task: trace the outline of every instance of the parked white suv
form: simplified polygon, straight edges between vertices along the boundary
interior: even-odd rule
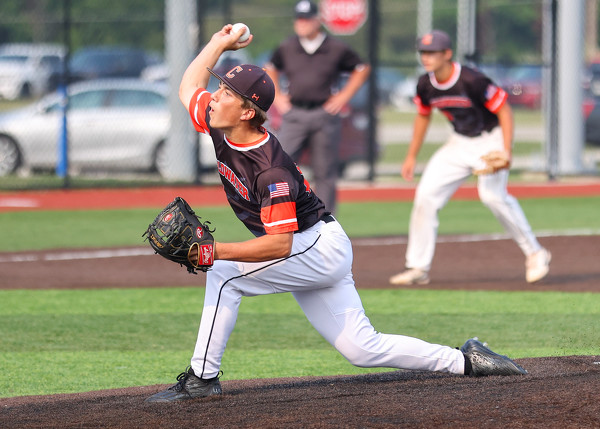
[[[37,97],[55,89],[60,78],[63,65],[63,61],[66,51],[61,45],[47,44],[38,44],[16,43],[0,45],[0,98],[11,100],[26,97]]]

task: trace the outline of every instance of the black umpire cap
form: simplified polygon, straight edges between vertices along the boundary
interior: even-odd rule
[[[316,17],[318,14],[318,8],[316,4],[309,0],[300,0],[296,5],[294,9],[295,13],[295,19],[308,19]]]

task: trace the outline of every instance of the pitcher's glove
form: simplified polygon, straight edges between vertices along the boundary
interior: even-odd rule
[[[510,166],[510,157],[506,151],[492,151],[481,157],[481,159],[485,165],[483,168],[473,170],[473,174],[478,175],[492,174],[502,169],[508,169]]]
[[[161,211],[142,236],[146,234],[151,246],[156,253],[187,268],[188,272],[196,274],[196,270],[207,271],[212,267],[214,260],[214,239],[212,235],[213,230],[209,229],[210,222],[202,223],[199,218],[184,199],[177,196],[166,208]],[[193,248],[197,248],[197,257],[192,262],[189,257],[190,252]]]

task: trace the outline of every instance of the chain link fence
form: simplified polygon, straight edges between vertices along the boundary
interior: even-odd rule
[[[0,6],[0,189],[118,186],[138,186],[174,183],[164,175],[168,158],[164,152],[172,113],[167,101],[171,92],[165,48],[165,2],[161,0],[62,0],[6,0]],[[465,1],[415,0],[378,0],[367,9],[378,14],[378,28],[370,25],[372,17],[352,36],[338,36],[351,45],[366,59],[376,58],[377,97],[374,165],[369,165],[368,146],[369,99],[367,87],[362,88],[345,111],[340,157],[344,168],[342,173],[344,180],[400,181],[400,166],[409,144],[415,111],[412,103],[417,75],[422,72],[415,49],[415,38],[424,25],[445,30],[455,39],[464,32],[458,19]],[[508,91],[516,118],[514,172],[548,178],[547,99],[542,77],[549,66],[544,55],[543,27],[547,21],[544,14],[553,0],[492,0],[475,3],[473,42],[461,55],[461,61],[480,68]],[[225,58],[220,65],[224,68],[235,62],[265,63],[278,43],[292,33],[294,0],[196,0],[194,37],[198,48],[226,22],[246,22],[256,37],[252,45]],[[586,142],[582,156],[582,174],[598,175],[599,124],[600,68],[595,57],[597,37],[588,37],[597,31],[597,0],[586,1],[585,46],[580,46],[586,63],[581,81],[584,105],[570,107],[582,110]],[[194,163],[197,172],[189,184],[217,182],[212,144],[199,135]],[[441,115],[435,117],[419,159],[420,169],[449,133],[449,126]],[[277,126],[277,118],[273,115],[269,125]],[[368,48],[377,46],[376,57]]]

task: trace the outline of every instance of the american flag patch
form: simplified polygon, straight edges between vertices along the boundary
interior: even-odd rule
[[[284,182],[279,182],[281,183],[277,183],[269,185],[268,188],[270,192],[270,198],[280,197],[289,195],[289,187],[288,183]]]

